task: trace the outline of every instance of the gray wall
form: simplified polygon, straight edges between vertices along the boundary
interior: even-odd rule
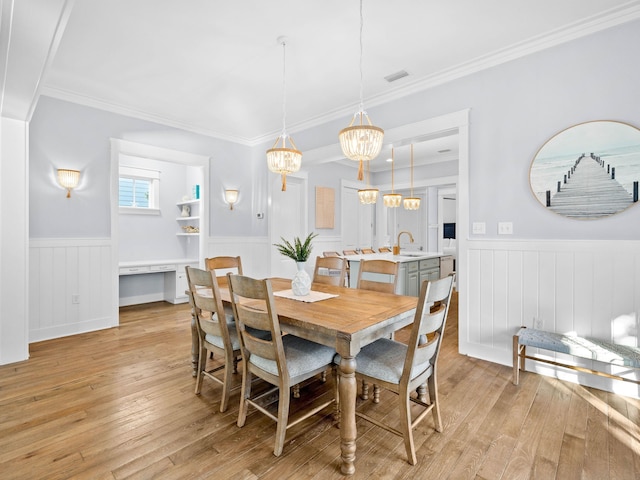
[[[640,208],[635,206],[620,214],[597,221],[569,220],[549,212],[537,202],[530,191],[528,176],[531,160],[540,146],[557,132],[577,123],[598,119],[612,119],[640,126],[640,68],[637,61],[640,51],[640,22],[635,21],[482,71],[381,106],[367,108],[375,123],[387,129],[460,110],[470,108],[470,181],[469,202],[470,222],[487,222],[487,238],[498,237],[494,227],[498,221],[513,221],[515,238],[564,239],[640,239]],[[105,237],[109,235],[109,137],[115,137],[211,156],[211,199],[210,232],[212,236],[239,235],[262,236],[267,234],[267,222],[258,220],[255,213],[266,212],[267,174],[264,158],[267,143],[251,148],[48,98],[41,98],[31,123],[30,138],[30,237]],[[295,133],[296,143],[302,151],[337,142],[337,132],[350,121],[345,118],[309,130]],[[82,183],[71,202],[67,200],[51,178],[57,166],[77,167],[83,171]],[[309,186],[331,186],[332,178],[344,176],[343,169],[333,166],[310,168]],[[240,189],[240,201],[232,213],[222,201],[222,189],[231,187]],[[314,188],[309,188],[310,206],[314,208]],[[403,172],[398,172],[400,182]]]

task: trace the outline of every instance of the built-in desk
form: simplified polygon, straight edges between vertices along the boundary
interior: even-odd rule
[[[394,255],[391,253],[380,253],[356,255],[348,255],[344,257],[349,261],[350,267],[350,287],[355,288],[357,283],[360,261],[365,260],[381,259],[393,261],[399,263],[399,275],[396,289],[396,293],[409,296],[419,296],[420,286],[424,280],[433,280],[441,278],[441,261],[444,260],[446,265],[449,265],[448,259],[453,257],[437,252],[415,252],[403,252],[399,255]]]
[[[160,301],[165,301],[175,304],[188,302],[188,298],[185,293],[188,288],[185,269],[186,266],[198,267],[199,263],[198,259],[170,259],[168,260],[134,261],[120,262],[119,267],[120,286],[119,305],[123,306]]]

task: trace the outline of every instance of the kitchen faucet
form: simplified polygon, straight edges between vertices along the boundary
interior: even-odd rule
[[[398,233],[397,240],[397,244],[393,246],[393,255],[399,255],[400,253],[400,238],[402,234],[406,234],[409,236],[410,242],[410,243],[414,243],[414,239],[412,235],[409,231],[402,231]]]

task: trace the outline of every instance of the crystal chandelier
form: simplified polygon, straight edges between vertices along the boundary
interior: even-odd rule
[[[391,161],[392,165],[391,170],[391,194],[383,194],[383,203],[385,207],[394,208],[399,207],[402,201],[402,195],[400,194],[394,193],[394,163],[395,165],[394,150],[392,146],[391,153]]]
[[[358,194],[359,200],[361,204],[375,204],[377,200],[378,196],[379,190],[371,187],[369,184],[369,178],[370,174],[369,169],[369,163],[367,163],[366,173],[367,175],[367,187],[363,189],[358,189]]]
[[[298,172],[301,166],[302,153],[298,150],[293,140],[286,132],[286,38],[281,37],[277,39],[283,48],[283,125],[282,132],[275,142],[271,149],[267,150],[267,156],[268,167],[271,172],[282,174],[282,191],[286,191],[286,174]],[[291,146],[287,147],[287,138]]]
[[[420,205],[420,198],[414,197],[413,196],[413,144],[411,144],[410,149],[410,197],[405,198],[403,201],[403,205],[406,210],[415,210],[419,209]]]
[[[359,162],[358,176],[358,180],[363,180],[363,161],[369,161],[375,158],[380,153],[384,134],[384,130],[379,127],[374,126],[371,122],[368,115],[364,109],[363,100],[363,80],[362,57],[362,35],[363,25],[362,0],[360,0],[360,99],[359,110],[355,113],[349,126],[340,131],[339,136],[342,151],[345,156],[350,159]]]

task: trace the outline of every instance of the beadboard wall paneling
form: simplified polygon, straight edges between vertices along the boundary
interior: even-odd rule
[[[638,333],[640,329],[640,241],[503,241],[467,241],[467,284],[461,288],[460,301],[467,301],[467,318],[460,318],[459,333],[460,353],[507,365],[512,365],[512,337],[521,325],[562,333],[573,332],[582,336],[590,336],[635,346],[639,346]],[[607,390],[639,397],[640,387],[627,382],[611,380],[528,362],[526,369]],[[576,361],[572,357],[540,350],[537,354],[590,368],[594,367],[590,361]],[[640,372],[616,368],[614,372],[624,372],[626,377],[640,380]]]
[[[220,256],[225,255],[242,257],[243,271],[247,275],[259,278],[264,278],[270,276],[270,248],[276,248],[270,245],[268,237],[209,237],[206,257]],[[307,266],[307,271],[312,274],[316,256],[322,256],[324,251],[342,251],[342,244],[340,236],[319,236],[314,239],[312,253]]]
[[[111,304],[115,294],[113,289],[112,246],[110,239],[32,239],[30,243],[29,264],[29,343],[116,326],[118,319]],[[78,295],[79,303],[73,303],[73,295]]]
[[[242,258],[243,272],[246,275],[258,278],[265,278],[269,276],[270,272],[270,267],[269,262],[270,254],[269,250],[270,246],[267,237],[209,237],[207,244],[206,258],[218,256],[239,256]]]

